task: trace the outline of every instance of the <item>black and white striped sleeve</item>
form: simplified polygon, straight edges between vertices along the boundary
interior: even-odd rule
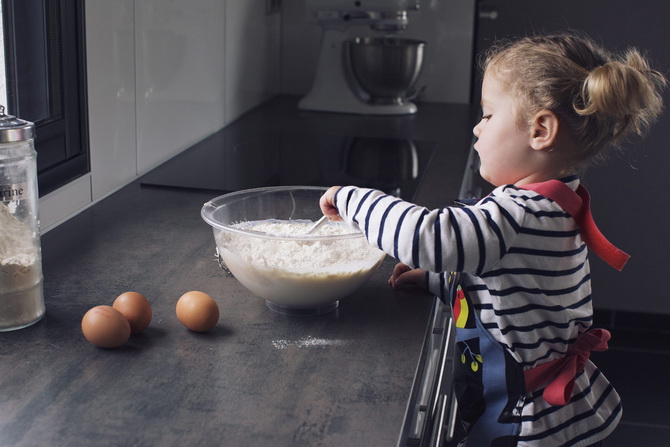
[[[521,226],[518,221],[523,219],[524,213],[521,209],[511,213],[494,201],[473,207],[449,207],[433,210],[418,206],[376,190],[348,186],[340,189],[335,200],[340,214],[347,223],[357,226],[362,230],[369,242],[405,264],[431,272],[456,271],[480,275],[498,263],[516,237]]]

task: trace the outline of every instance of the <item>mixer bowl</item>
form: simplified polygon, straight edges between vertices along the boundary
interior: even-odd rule
[[[280,313],[302,315],[318,315],[335,309],[340,299],[352,293],[367,281],[384,259],[384,253],[368,244],[363,234],[341,222],[330,222],[312,234],[304,234],[311,224],[322,216],[318,201],[327,188],[304,186],[258,188],[235,192],[214,198],[203,206],[201,213],[204,220],[212,226],[219,256],[236,279],[254,294],[266,300],[267,307]]]
[[[419,77],[422,68],[425,42],[419,40],[390,37],[358,37],[348,41],[349,64],[353,76],[361,88],[370,95],[372,103],[381,104],[403,104],[410,91]]]

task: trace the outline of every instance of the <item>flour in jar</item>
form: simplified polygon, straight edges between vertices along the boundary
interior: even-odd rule
[[[346,270],[357,269],[356,265],[361,263],[369,268],[370,257],[379,259],[380,251],[369,245],[364,237],[342,238],[318,238],[302,239],[295,236],[303,236],[314,222],[304,220],[294,221],[272,219],[260,221],[249,221],[233,225],[237,228],[279,236],[288,236],[284,238],[271,238],[250,237],[245,235],[229,234],[225,244],[229,250],[244,258],[250,263],[267,267],[294,270],[305,269],[311,271],[336,268],[342,264]],[[329,236],[353,234],[354,230],[341,222],[332,222],[319,228],[312,236]]]
[[[28,275],[36,261],[38,253],[34,243],[34,239],[31,230],[24,225],[11,213],[6,205],[0,203],[0,253],[0,287],[3,289],[10,284],[16,286],[21,284],[11,284],[23,282],[27,279],[28,284],[32,286],[31,278],[24,278],[22,277]]]
[[[15,217],[4,203],[0,203],[0,330],[10,327],[23,325],[33,321],[44,312],[43,298],[41,284],[42,277],[40,251],[33,232]]]

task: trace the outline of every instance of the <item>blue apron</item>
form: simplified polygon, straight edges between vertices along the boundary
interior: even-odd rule
[[[457,399],[461,419],[467,434],[466,443],[472,447],[516,447],[521,427],[521,411],[527,395],[545,386],[544,397],[551,405],[564,405],[569,399],[576,374],[582,370],[592,350],[606,350],[609,333],[600,329],[590,330],[579,335],[576,341],[564,356],[534,368],[525,370],[484,327],[466,291],[461,287],[459,273],[451,273],[448,284],[453,318],[456,329],[456,347],[454,361],[454,392]],[[580,184],[576,192],[557,179],[546,182],[526,185],[521,188],[535,191],[555,201],[577,221],[583,239],[591,250],[617,270],[621,270],[629,256],[612,245],[597,229],[590,213],[590,195]]]
[[[479,447],[487,446],[506,447],[516,446],[520,427],[520,410],[523,405],[526,393],[522,368],[483,326],[468,297],[459,284],[459,274],[452,274],[450,280],[451,302],[453,317],[456,327],[456,348],[454,358],[454,390],[459,406],[460,416],[467,433],[468,445]]]

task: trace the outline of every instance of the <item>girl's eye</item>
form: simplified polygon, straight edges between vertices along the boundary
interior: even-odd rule
[[[486,120],[490,119],[492,115],[488,114],[490,115],[486,115],[482,116],[482,120]]]

